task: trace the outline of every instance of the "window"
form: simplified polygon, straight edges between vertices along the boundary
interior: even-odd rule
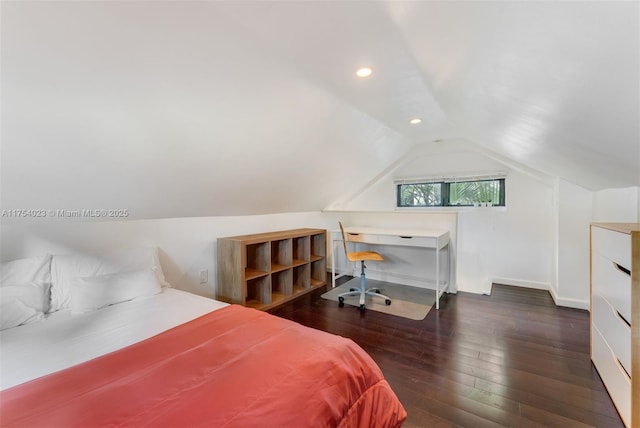
[[[419,182],[415,180],[411,183],[397,182],[397,207],[436,207],[477,206],[482,205],[505,206],[505,178],[476,179],[431,181]]]

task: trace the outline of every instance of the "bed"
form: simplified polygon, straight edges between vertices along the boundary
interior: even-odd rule
[[[0,274],[0,294],[3,312],[18,297],[29,306],[39,306],[13,289],[24,284],[45,284],[41,288],[48,298],[28,320],[16,326],[3,329],[0,335],[0,426],[178,426],[255,427],[398,427],[405,420],[406,413],[376,364],[362,349],[349,339],[319,331],[263,312],[194,295],[167,287],[154,249],[138,257],[74,255],[26,263],[28,275],[10,267]]]

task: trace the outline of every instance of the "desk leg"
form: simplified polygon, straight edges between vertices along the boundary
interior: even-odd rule
[[[341,240],[337,241],[332,239],[331,242],[332,243],[331,250],[331,282],[332,288],[336,288],[336,279],[337,279],[349,274],[346,272],[336,274],[336,259],[335,242],[342,242]]]
[[[439,309],[439,299],[440,295],[439,288],[440,276],[439,272],[440,264],[439,260],[440,256],[440,250],[439,245],[436,249],[436,301],[436,309]]]
[[[336,278],[335,277],[335,241],[331,240],[331,268],[332,288],[335,288],[335,282]]]

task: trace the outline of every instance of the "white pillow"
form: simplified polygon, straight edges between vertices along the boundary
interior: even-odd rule
[[[24,284],[36,281],[44,283],[49,283],[51,279],[50,274],[50,269],[51,255],[20,259],[0,263],[0,286],[20,284]]]
[[[49,284],[34,281],[29,283],[16,285],[6,285],[0,288],[0,297],[3,302],[9,302],[15,300],[22,302],[26,306],[32,308],[38,312],[46,313],[49,308]]]
[[[162,289],[155,273],[150,269],[136,271],[125,272],[74,279],[71,284],[70,306],[72,313],[80,313],[89,311],[141,297],[160,293]]]
[[[159,262],[157,248],[135,248],[137,249],[113,250],[97,254],[86,254],[54,255],[51,264],[51,277],[52,281],[51,294],[51,312],[70,307],[71,299],[71,284],[77,278],[83,278],[116,273],[136,271],[150,269],[155,273],[158,283],[162,286],[170,286],[166,281]]]
[[[27,284],[12,286],[5,286],[0,288],[0,330],[4,330],[44,318],[44,308],[48,303],[46,288],[48,288],[48,284],[39,284],[35,282]]]

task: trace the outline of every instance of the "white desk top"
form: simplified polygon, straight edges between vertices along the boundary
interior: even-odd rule
[[[369,234],[403,236],[435,238],[442,238],[450,233],[447,231],[439,230],[417,229],[387,228],[367,227],[350,226],[352,227],[345,227],[345,233]]]

